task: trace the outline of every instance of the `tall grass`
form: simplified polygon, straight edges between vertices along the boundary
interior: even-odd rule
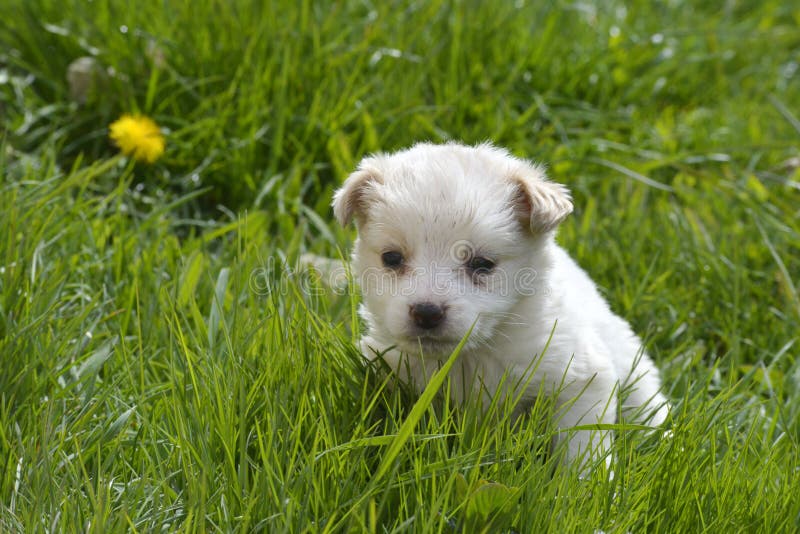
[[[0,531],[323,531],[792,532],[800,528],[798,341],[800,322],[800,201],[797,55],[799,12],[780,2],[629,4],[429,2],[425,3],[143,2],[134,4],[11,0],[0,7],[0,370]],[[365,152],[448,138],[497,141],[519,154],[547,162],[551,176],[573,189],[577,211],[560,229],[559,240],[596,279],[616,311],[635,324],[661,368],[674,409],[667,435],[619,425],[609,474],[603,462],[586,478],[545,453],[553,435],[548,398],[541,398],[526,421],[513,427],[501,402],[487,414],[450,405],[446,394],[418,398],[360,361],[354,296],[339,295],[288,269],[306,249],[333,255],[346,248],[351,234],[328,223],[331,192]],[[167,129],[167,155],[151,167],[125,162],[107,141],[107,124],[125,110],[148,113]],[[100,90],[83,105],[71,102],[65,72],[71,60],[90,54],[104,68]]]

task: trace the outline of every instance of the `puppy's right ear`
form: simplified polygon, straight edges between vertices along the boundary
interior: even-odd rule
[[[382,183],[382,177],[379,171],[372,167],[367,167],[362,165],[359,169],[350,175],[336,192],[333,198],[332,205],[335,216],[342,226],[346,226],[354,217],[358,220],[364,215],[366,204],[366,196],[374,183]]]

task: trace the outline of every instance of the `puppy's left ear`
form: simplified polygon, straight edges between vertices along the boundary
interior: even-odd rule
[[[512,173],[511,179],[516,188],[513,199],[515,209],[523,221],[528,224],[532,232],[539,234],[543,234],[553,230],[573,211],[573,206],[570,193],[566,186],[546,180],[544,173],[538,168],[530,164],[526,164],[521,168]]]

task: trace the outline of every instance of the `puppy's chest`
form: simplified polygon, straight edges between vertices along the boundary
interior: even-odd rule
[[[528,339],[525,344],[497,346],[495,350],[483,349],[475,349],[463,352],[449,373],[452,396],[456,402],[461,403],[473,393],[480,392],[482,400],[488,402],[500,390],[507,394],[512,388],[523,386],[525,390],[538,391],[541,380],[546,376],[542,371],[542,364],[545,363],[548,370],[552,366],[546,363],[546,359],[540,361],[538,355],[542,353],[547,341],[546,339],[538,342]],[[439,362],[425,362],[432,365],[417,366],[413,370],[417,387],[421,390],[438,367]]]
[[[477,349],[462,356],[462,372],[470,375],[462,378],[479,380],[493,394],[503,384],[528,384],[527,389],[537,389],[543,381],[555,383],[574,374],[572,364],[576,351],[575,340],[566,329],[554,328],[554,324],[530,324],[516,328],[514,332],[507,331],[496,335],[492,347],[483,350]]]

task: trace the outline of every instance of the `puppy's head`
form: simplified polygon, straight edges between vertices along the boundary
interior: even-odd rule
[[[353,254],[354,271],[362,287],[366,317],[374,329],[404,352],[446,357],[474,324],[468,346],[490,345],[498,324],[525,321],[514,314],[514,306],[522,299],[541,291],[549,265],[547,253],[555,227],[573,210],[567,188],[545,180],[541,169],[488,144],[470,147],[453,143],[444,145],[420,144],[396,154],[367,157],[336,193],[332,204],[337,218],[344,226],[354,219],[360,233]]]

